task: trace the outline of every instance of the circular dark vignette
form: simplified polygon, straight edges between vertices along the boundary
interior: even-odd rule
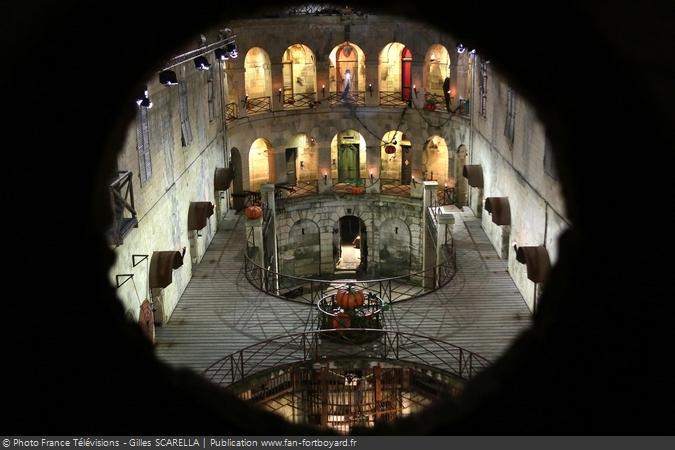
[[[509,2],[489,8],[473,2],[440,4],[357,2],[350,6],[421,20],[446,31],[487,57],[538,110],[554,145],[572,227],[562,238],[560,256],[548,282],[534,324],[493,368],[471,382],[458,403],[444,402],[415,417],[363,433],[450,434],[663,434],[672,428],[661,408],[672,391],[659,362],[668,355],[659,348],[658,307],[673,295],[666,288],[669,267],[652,259],[656,250],[668,255],[666,231],[655,227],[660,197],[670,179],[659,154],[673,148],[673,50],[675,24],[672,8],[650,4],[590,2],[532,10]],[[317,433],[251,408],[187,371],[171,369],[158,361],[138,329],[127,323],[106,274],[114,257],[102,236],[110,219],[105,183],[126,128],[134,117],[133,95],[174,51],[200,31],[255,12],[254,6],[280,6],[280,2],[207,2],[171,5],[153,0],[146,2],[119,1],[108,6],[68,0],[59,2],[36,1],[8,6],[2,23],[5,168],[1,183],[6,216],[2,222],[10,271],[5,283],[7,309],[3,315],[3,388],[0,427],[4,434],[71,434],[186,433],[264,435]]]

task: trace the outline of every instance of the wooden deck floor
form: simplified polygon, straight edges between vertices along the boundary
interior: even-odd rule
[[[226,355],[259,341],[275,336],[305,331],[315,311],[310,306],[286,301],[263,294],[250,285],[243,274],[243,256],[245,243],[242,220],[231,230],[219,230],[201,263],[193,269],[194,275],[167,325],[158,328],[156,351],[160,358],[175,366],[186,366],[200,372],[212,363]],[[505,261],[500,260],[480,226],[480,222],[469,212],[464,212],[455,225],[453,233],[457,251],[458,272],[451,283],[438,291],[419,298],[394,305],[389,313],[388,328],[435,337],[474,351],[491,360],[499,356],[512,341],[530,322],[530,314],[523,299],[506,270]]]

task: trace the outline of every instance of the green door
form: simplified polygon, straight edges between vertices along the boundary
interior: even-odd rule
[[[358,144],[340,144],[338,151],[338,183],[348,182],[355,183],[359,180],[359,148]]]

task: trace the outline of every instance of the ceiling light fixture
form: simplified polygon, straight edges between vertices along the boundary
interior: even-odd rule
[[[178,83],[176,73],[172,70],[165,70],[159,73],[159,82],[164,85],[177,85]]]
[[[194,59],[194,64],[196,69],[201,71],[205,71],[210,69],[211,65],[205,56],[199,56]]]

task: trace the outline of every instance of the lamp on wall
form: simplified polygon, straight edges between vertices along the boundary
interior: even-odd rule
[[[164,85],[177,85],[178,83],[176,73],[172,70],[165,70],[159,73],[159,82]]]
[[[230,54],[225,49],[221,48],[218,48],[214,50],[214,54],[216,58],[217,59],[221,61],[226,61],[230,58]]]
[[[372,83],[369,83],[368,87],[370,95],[371,97],[373,94],[373,90]]]
[[[322,96],[325,97],[325,84],[322,84]]]
[[[456,47],[456,50],[458,54],[461,54],[465,52],[466,50],[466,48],[462,43],[458,43]]]
[[[371,168],[369,172],[371,183],[372,184],[373,182],[373,171]]]
[[[416,181],[414,177],[415,176],[411,177],[412,183],[413,183],[413,187],[416,187]]]
[[[416,86],[417,85],[413,84],[413,91],[416,97],[418,96],[418,92],[417,91]]]
[[[210,69],[211,65],[205,56],[198,56],[193,60],[194,62],[195,68],[200,71],[205,71]]]
[[[279,88],[278,91],[278,99],[280,103],[282,99],[282,88]]]
[[[327,185],[327,173],[324,169],[323,173],[324,185]]]
[[[226,45],[225,49],[229,54],[229,56],[233,59],[237,58],[238,56],[238,52],[237,48],[236,43],[232,42]]]
[[[148,91],[147,87],[145,87],[142,94],[137,98],[136,102],[138,106],[145,108],[152,108],[153,104],[150,100]]]

